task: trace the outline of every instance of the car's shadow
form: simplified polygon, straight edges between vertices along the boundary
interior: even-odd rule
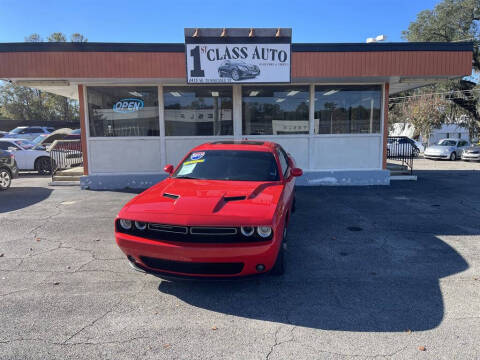
[[[17,187],[14,182],[9,189],[0,192],[0,213],[3,213],[25,208],[26,207],[33,205],[42,201],[49,197],[52,191],[53,190],[45,187]]]
[[[289,236],[287,274],[280,278],[264,277],[247,281],[213,282],[174,282],[162,281],[159,286],[159,292],[173,295],[194,306],[235,316],[328,330],[361,331],[398,331],[431,329],[439,325],[444,315],[444,305],[438,279],[466,270],[468,265],[461,255],[440,238],[445,236],[478,235],[480,231],[478,223],[478,212],[465,205],[469,198],[480,198],[480,190],[471,188],[461,190],[455,200],[446,198],[444,193],[434,188],[443,185],[431,177],[414,183],[396,183],[389,187],[322,187],[297,189],[297,210],[292,219]],[[446,180],[443,187],[450,186]]]

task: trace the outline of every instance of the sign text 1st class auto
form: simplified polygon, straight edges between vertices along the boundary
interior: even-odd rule
[[[207,46],[203,46],[199,50],[206,54],[206,58],[210,61],[245,59],[250,58],[253,60],[273,61],[286,62],[288,58],[288,53],[284,50],[274,48],[259,46],[255,46],[249,57],[248,47],[244,46],[242,47],[234,46],[232,47],[226,46],[222,49],[218,48],[208,48]]]

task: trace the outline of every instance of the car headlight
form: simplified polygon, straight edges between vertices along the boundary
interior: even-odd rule
[[[268,238],[272,233],[272,228],[268,226],[260,226],[258,227],[257,228],[257,233],[260,237],[264,238]]]
[[[147,225],[145,222],[141,222],[135,221],[135,227],[139,230],[145,230]]]
[[[119,222],[120,226],[124,229],[126,230],[130,230],[132,227],[132,222],[131,220],[121,219]]]
[[[242,235],[249,237],[253,235],[255,230],[255,228],[251,226],[242,226],[240,230],[241,230]]]

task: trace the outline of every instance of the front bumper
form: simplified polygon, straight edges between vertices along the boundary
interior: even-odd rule
[[[217,244],[173,242],[147,239],[127,234],[116,232],[115,235],[117,244],[135,266],[148,273],[159,275],[163,274],[168,276],[198,278],[224,278],[241,277],[268,272],[274,266],[281,242],[275,234],[272,240],[256,243],[241,243]],[[264,265],[263,271],[257,271],[257,265]]]
[[[480,154],[477,154],[463,153],[461,158],[463,159],[461,160],[465,160],[478,161],[480,160]]]
[[[438,154],[424,153],[424,158],[431,159],[448,159],[450,158],[450,154]]]

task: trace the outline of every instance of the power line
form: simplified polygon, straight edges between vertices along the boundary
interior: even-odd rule
[[[470,90],[456,90],[444,92],[431,93],[423,94],[419,94],[406,96],[396,97],[389,98],[389,101],[400,99],[406,99],[416,97],[428,96],[435,95],[442,95],[449,94],[453,95],[455,93],[459,93],[461,94],[469,92],[476,92],[480,91],[480,89],[472,89]]]

